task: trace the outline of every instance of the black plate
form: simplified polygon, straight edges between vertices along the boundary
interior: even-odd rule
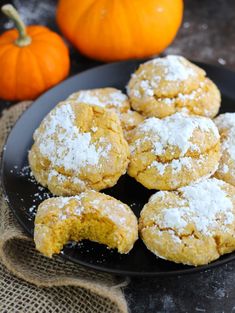
[[[86,71],[70,78],[47,92],[35,101],[32,105],[20,118],[12,130],[7,140],[3,155],[2,174],[3,186],[5,190],[6,197],[13,212],[19,222],[29,235],[33,236],[35,208],[42,200],[50,196],[47,189],[40,187],[33,179],[29,173],[27,154],[32,144],[32,136],[34,131],[39,125],[44,116],[60,101],[65,99],[69,95],[77,90],[110,86],[124,90],[132,72],[136,69],[141,62],[139,61],[129,61],[105,65]],[[62,256],[76,263],[84,265],[95,269],[122,275],[151,276],[161,275],[184,274],[189,273],[223,264],[235,259],[235,253],[226,255],[208,265],[195,268],[174,263],[162,260],[158,258],[145,248],[144,244],[138,239],[133,249],[128,255],[120,255],[114,250],[108,250],[105,246],[86,241],[76,245],[72,244],[67,245],[62,252]],[[105,193],[109,194],[131,206],[137,217],[141,209],[153,192],[146,189],[126,175],[120,179],[115,187],[104,191]],[[229,111],[234,113],[235,109],[235,73],[225,69],[205,64],[198,64],[207,71],[208,75],[219,87],[222,93],[222,107],[221,112]]]

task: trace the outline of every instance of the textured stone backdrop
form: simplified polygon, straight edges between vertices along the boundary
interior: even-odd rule
[[[180,277],[145,279],[132,279],[125,292],[131,309],[131,313],[189,313],[193,312],[226,313],[235,312],[235,261],[219,268],[200,273]],[[235,70],[235,0],[185,0],[185,11],[183,24],[173,44],[167,49],[166,53],[177,54],[181,54],[189,58],[218,65],[227,67]],[[5,1],[0,2],[1,4],[12,2],[19,10],[25,22],[30,24],[34,23],[38,23],[47,25],[53,29],[58,30],[54,20],[56,0],[21,0]],[[85,58],[71,48],[72,67],[71,74],[99,64],[98,62],[92,61]],[[2,15],[0,18],[0,32],[13,26]],[[12,104],[0,101],[0,111]]]

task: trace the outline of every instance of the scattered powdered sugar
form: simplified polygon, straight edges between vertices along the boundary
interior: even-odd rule
[[[26,177],[28,181],[30,181],[32,183],[37,184],[37,183],[32,173],[29,165],[25,165],[27,166],[23,166],[18,172],[19,175],[23,177]]]
[[[80,102],[91,105],[95,105],[101,107],[106,107],[113,106],[118,108],[122,106],[123,102],[127,100],[127,96],[120,91],[121,90],[116,90],[109,93],[103,94],[101,94],[99,89],[97,90],[80,90],[75,98],[75,94],[73,94],[68,98],[74,100],[78,102]]]
[[[226,65],[227,63],[228,62],[224,59],[220,57],[219,59],[218,57],[218,63],[222,65]]]
[[[198,231],[205,235],[213,235],[214,231],[218,229],[226,231],[226,225],[231,225],[234,221],[233,204],[227,193],[222,188],[227,184],[214,178],[212,179],[204,180],[198,183],[178,189],[182,193],[182,197],[188,202],[188,205],[184,207],[175,207],[162,210],[162,218],[157,217],[160,227],[167,227],[176,229],[181,234],[188,223],[194,223]]]
[[[31,193],[28,198],[24,196],[26,195],[22,195],[16,194],[21,197],[17,198],[21,203],[22,207],[26,212],[28,220],[32,220],[36,214],[38,204],[44,200],[50,198],[51,194],[50,193],[47,189],[42,186],[38,184],[33,175],[29,166],[27,165],[22,167],[18,165],[14,165],[11,171],[13,173],[18,175],[33,185],[32,188],[37,191]],[[31,205],[32,206],[28,207],[28,203],[30,203],[31,201]],[[26,205],[27,202],[27,207]]]
[[[180,156],[184,156],[185,153],[191,148],[195,149],[195,144],[193,148],[190,140],[192,137],[194,130],[199,129],[206,132],[213,132],[214,136],[219,139],[219,135],[218,130],[213,122],[209,119],[204,117],[188,116],[184,113],[180,112],[163,119],[159,119],[155,117],[147,118],[143,123],[138,126],[140,130],[148,133],[150,132],[160,138],[153,141],[154,148],[154,152],[157,156],[163,154],[167,146],[171,145],[179,148],[181,152]],[[151,134],[145,138],[147,139],[151,138]]]
[[[34,214],[35,214],[36,206],[37,205],[33,205],[28,209],[29,213]]]
[[[220,115],[215,119],[215,123],[221,133],[225,132],[225,136],[222,136],[222,143],[221,145],[222,151],[227,151],[232,159],[233,160],[235,161],[235,113],[226,113]],[[224,172],[225,174],[226,172],[226,167]]]
[[[101,157],[106,157],[110,147],[109,145],[100,146],[96,147],[94,143],[91,142],[91,133],[87,132],[82,133],[75,125],[75,115],[69,102],[68,102],[54,109],[43,122],[44,124],[44,131],[40,135],[38,131],[36,131],[34,136],[39,145],[40,152],[51,161],[54,166],[63,167],[67,170],[77,171],[82,167],[89,165],[97,165]]]
[[[156,58],[148,62],[153,64],[155,66],[163,66],[165,70],[165,72],[164,79],[170,81],[182,81],[186,80],[190,77],[192,77],[196,75],[196,73],[191,67],[187,66],[186,61],[182,56],[173,55],[169,55],[164,58]]]

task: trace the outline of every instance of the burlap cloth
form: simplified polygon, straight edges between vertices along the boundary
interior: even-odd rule
[[[86,313],[90,312],[105,313],[123,313],[128,311],[125,299],[120,287],[123,286],[116,279],[110,275],[96,272],[65,261],[59,258],[47,259],[35,251],[33,241],[27,237],[13,217],[4,199],[1,188],[0,193],[0,313],[52,313],[69,312]],[[9,109],[4,111],[0,122],[0,151],[2,151],[5,140],[10,130],[21,113],[26,109],[30,102],[22,102]]]

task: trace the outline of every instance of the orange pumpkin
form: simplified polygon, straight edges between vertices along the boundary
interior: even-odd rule
[[[159,53],[165,49],[173,40],[181,23],[183,11],[183,0],[79,0],[60,0],[57,9],[57,21],[59,26],[66,37],[84,54],[92,58],[104,61],[110,61],[144,57]]]
[[[43,26],[30,26],[26,28],[15,9],[10,5],[6,5],[2,7],[2,12],[14,21],[17,29],[10,30],[3,33],[0,37],[0,67],[1,71],[0,78],[0,98],[8,100],[19,100],[34,99],[43,92],[65,78],[68,74],[70,65],[69,54],[68,49],[60,36]]]

